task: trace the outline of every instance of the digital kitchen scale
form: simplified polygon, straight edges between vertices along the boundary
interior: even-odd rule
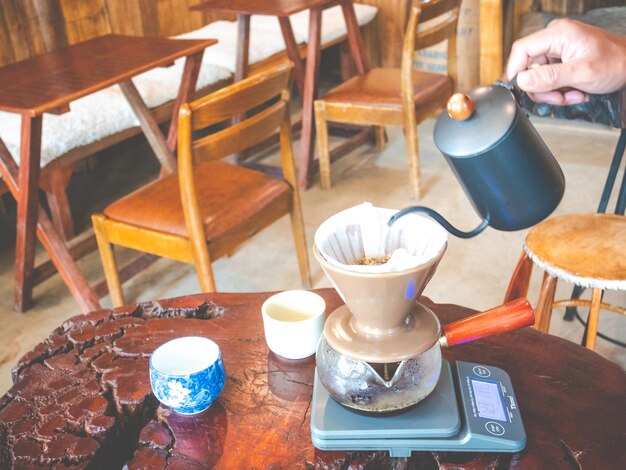
[[[508,374],[501,369],[486,365],[457,361],[453,378],[453,368],[444,359],[439,381],[432,393],[416,406],[397,414],[380,416],[360,414],[340,405],[332,399],[315,373],[312,405],[311,432],[313,444],[321,450],[387,450],[392,457],[409,457],[412,451],[512,452],[522,451],[527,440],[516,398]]]

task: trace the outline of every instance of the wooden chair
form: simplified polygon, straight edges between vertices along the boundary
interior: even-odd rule
[[[401,69],[375,68],[364,74],[353,78],[332,89],[314,104],[320,169],[320,181],[322,189],[329,189],[331,185],[327,121],[379,126],[392,125],[403,126],[408,160],[409,177],[413,196],[420,197],[420,179],[417,124],[444,106],[454,91],[456,79],[456,34],[458,18],[459,0],[434,0],[428,3],[413,0],[403,48]],[[435,45],[448,39],[448,75],[414,70],[415,51]],[[379,130],[376,141],[380,149],[384,141],[384,133]],[[429,20],[433,21],[418,31],[418,26]]]
[[[118,245],[194,264],[202,292],[216,291],[211,262],[233,252],[238,245],[285,214],[290,214],[302,282],[310,287],[309,263],[299,194],[296,183],[292,148],[289,106],[292,66],[285,64],[264,73],[258,74],[181,107],[179,116],[178,173],[164,177],[145,186],[109,206],[102,214],[95,214],[92,219],[108,286],[114,306],[124,304],[119,276],[111,244]],[[259,172],[218,160],[251,147],[271,135],[280,128],[283,179],[276,179]],[[241,115],[271,100],[275,102],[252,116],[234,125],[204,137],[194,138],[191,133]]]
[[[600,310],[603,309],[626,315],[626,309],[602,302],[603,291],[607,289],[616,290],[626,290],[626,217],[622,215],[604,214],[573,214],[549,219],[535,226],[526,237],[523,252],[509,284],[505,298],[505,302],[527,295],[533,264],[545,271],[539,298],[535,312],[536,317],[535,328],[546,333],[549,329],[552,309],[556,307],[573,307],[586,306],[590,308],[587,330],[586,343],[587,348],[594,350]],[[557,279],[592,289],[591,300],[573,299],[554,301]]]

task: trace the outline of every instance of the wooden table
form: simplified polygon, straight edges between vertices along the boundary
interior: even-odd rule
[[[346,23],[350,51],[358,74],[364,74],[369,68],[352,0],[210,0],[194,6],[192,10],[217,10],[238,14],[238,53],[236,64],[235,80],[239,80],[247,76],[249,67],[248,58],[250,35],[250,15],[262,15],[277,16],[286,46],[287,55],[294,64],[295,81],[303,101],[301,143],[298,168],[298,184],[301,189],[305,189],[309,186],[314,164],[315,132],[313,103],[317,96],[321,47],[322,11],[340,4]],[[307,46],[306,68],[302,63],[296,40],[288,16],[305,10],[310,10],[309,25],[309,38]]]
[[[18,204],[16,248],[14,309],[24,311],[32,305],[32,288],[43,278],[34,267],[35,235],[39,238],[50,256],[53,263],[83,311],[99,308],[98,297],[87,282],[61,237],[44,211],[38,206],[38,196],[41,150],[42,120],[44,113],[60,114],[70,110],[70,102],[118,83],[140,122],[141,127],[165,172],[174,171],[176,163],[173,153],[176,145],[179,106],[189,98],[194,91],[204,49],[218,41],[212,40],[186,40],[106,35],[0,68],[0,110],[21,114],[21,143],[19,169],[0,139],[0,172]],[[167,66],[180,57],[186,57],[184,71],[167,138],[163,136],[156,122],[131,81],[132,77],[157,67]]]
[[[571,342],[528,328],[448,349],[444,354],[449,361],[462,360],[479,362],[504,368],[512,378],[528,437],[527,449],[517,454],[464,454],[427,452],[413,453],[409,461],[389,458],[386,452],[331,452],[315,450],[309,434],[314,358],[294,361],[283,360],[269,352],[264,339],[260,308],[270,293],[247,294],[203,294],[80,315],[65,322],[30,353],[24,356],[14,369],[14,385],[0,401],[0,468],[27,466],[34,461],[78,467],[120,468],[126,463],[129,468],[257,468],[402,468],[481,469],[487,468],[544,469],[576,468],[591,469],[626,468],[626,406],[626,374],[619,366]],[[192,417],[182,417],[159,405],[149,390],[148,356],[159,345],[173,337],[198,334],[215,340],[221,348],[228,379],[222,394],[206,412]],[[437,305],[423,298],[422,302],[433,309],[445,324],[472,313],[468,308],[452,305]],[[343,303],[333,289],[319,290],[330,312]]]

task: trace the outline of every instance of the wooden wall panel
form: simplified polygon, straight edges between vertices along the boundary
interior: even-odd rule
[[[235,19],[233,15],[215,13],[191,12],[188,8],[204,0],[0,0],[0,66],[53,50],[63,46],[110,33],[144,36],[166,36],[180,34],[200,27],[212,21],[220,19]]]
[[[112,33],[128,35],[151,36],[159,36],[159,24],[156,5],[154,0],[106,0],[106,4],[108,15],[108,19]]]
[[[65,34],[64,23],[61,6],[59,0],[8,0],[0,2],[0,24],[4,30],[1,35],[2,43],[0,44],[2,63],[8,63],[20,60],[52,50],[60,45],[67,45],[67,38]]]
[[[379,9],[377,14],[378,28],[380,36],[380,52],[383,67],[398,67],[401,61],[401,57],[403,41],[406,26],[408,19],[408,13],[410,4],[410,0],[357,0],[358,2],[375,6]]]
[[[60,0],[63,14],[63,18],[68,42],[72,44],[103,35],[111,33],[107,15],[106,0]]]
[[[105,0],[108,12],[108,18],[112,32],[119,34],[150,36],[169,36],[181,34],[199,28],[208,23],[220,19],[234,19],[233,16],[217,13],[212,14],[188,10],[192,6],[204,0]]]

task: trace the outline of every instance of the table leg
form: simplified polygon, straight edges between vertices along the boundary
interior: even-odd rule
[[[179,111],[182,104],[191,101],[194,97],[198,77],[204,51],[194,54],[186,57],[186,59],[177,99],[174,105],[168,133],[167,144],[168,148],[173,152],[176,150],[178,135]]]
[[[143,132],[166,174],[169,174],[176,171],[176,160],[174,153],[177,144],[178,124],[178,112],[182,103],[186,102],[192,97],[194,93],[202,57],[202,52],[186,57],[185,64],[177,98],[173,108],[171,120],[167,138],[163,135],[151,111],[146,105],[132,81],[128,80],[119,84],[127,100],[138,119]]]
[[[172,173],[176,171],[176,160],[167,143],[157,123],[131,80],[118,83],[121,89],[139,121],[140,125],[147,140],[166,174]]]
[[[70,205],[67,194],[67,188],[72,175],[74,164],[63,167],[56,160],[47,165],[47,170],[40,175],[40,186],[46,194],[48,205],[54,226],[65,241],[69,241],[75,237],[75,234]]]
[[[247,77],[249,70],[249,53],[250,31],[250,20],[251,16],[248,14],[238,14],[238,26],[237,49],[236,65],[235,72],[234,81],[239,81]]]
[[[310,9],[309,32],[309,38],[307,48],[307,55],[305,75],[304,79],[302,121],[301,144],[301,150],[299,158],[298,173],[298,187],[305,190],[309,184],[314,162],[314,153],[315,135],[313,109],[313,105],[317,92],[317,84],[319,72],[319,66],[321,51],[321,41],[322,11],[319,7]]]
[[[16,193],[17,208],[16,252],[15,273],[14,309],[22,312],[32,306],[32,300],[36,228],[38,208],[38,200],[42,123],[42,116],[32,117],[22,115],[21,123],[20,163],[17,186],[20,190]]]
[[[32,294],[34,267],[34,238],[35,232],[50,256],[53,263],[83,312],[100,309],[97,297],[87,282],[67,248],[63,240],[56,231],[51,221],[37,203],[37,185],[35,180],[34,203],[28,216],[33,219],[33,224],[30,228],[31,257],[29,261],[30,265],[25,262],[27,251],[16,252],[16,283],[15,310],[24,311],[32,304]],[[18,169],[4,143],[0,139],[0,172],[9,189],[18,201],[22,200],[22,193],[27,192],[22,190],[19,182],[29,180],[24,175],[22,166]],[[28,277],[18,278],[17,262],[30,269]],[[31,133],[38,127],[41,131],[41,120],[37,126],[28,126],[26,133]],[[25,231],[25,224],[18,223],[18,234]],[[30,149],[31,156],[33,149],[38,150],[39,146],[35,140],[36,145]],[[28,233],[22,233],[22,239],[28,238]],[[31,170],[29,177],[34,177]],[[37,161],[37,168],[39,168],[39,161]],[[27,283],[22,282],[27,279]]]
[[[289,17],[279,17],[278,19],[280,24],[282,33],[286,46],[287,55],[294,65],[294,77],[300,96],[303,96],[304,90],[304,71],[302,62],[297,44],[290,21]]]
[[[352,0],[344,0],[341,5],[347,28],[348,40],[352,55],[359,75],[365,74],[369,70],[369,66],[364,46],[354,8]]]

